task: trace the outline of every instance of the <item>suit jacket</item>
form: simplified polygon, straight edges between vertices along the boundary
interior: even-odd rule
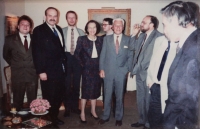
[[[161,98],[162,109],[162,113],[164,113],[165,105],[165,101],[166,101],[168,97],[168,93],[167,82],[169,69],[175,57],[176,53],[177,43],[170,43],[170,48],[168,54],[167,59],[164,66],[162,74],[161,79],[159,82],[157,78],[158,73],[162,58],[168,46],[168,41],[166,37],[165,36],[161,36],[157,38],[154,45],[153,52],[150,62],[147,72],[147,80],[146,78],[147,85],[148,87],[148,83],[151,87],[154,83],[160,84]]]
[[[169,71],[168,86],[168,99],[167,104],[172,103],[174,108],[169,110],[171,111],[171,110],[185,113],[187,115],[182,117],[189,119],[190,120],[196,120],[198,105],[199,94],[200,86],[200,68],[199,70],[200,62],[199,56],[200,40],[200,29],[198,29],[192,33],[186,40],[182,47],[177,54],[171,66]],[[165,111],[165,116],[167,116],[171,113]]]
[[[30,45],[27,53],[20,38],[19,33],[16,34],[10,35],[5,38],[5,43],[3,49],[3,57],[6,61],[11,67],[11,78],[12,82],[33,82],[37,81],[38,77],[36,73],[35,67],[33,62],[32,53],[32,44],[30,41]]]
[[[124,77],[130,70],[132,61],[133,53],[128,47],[130,42],[130,37],[123,34],[122,33],[122,38],[120,44],[119,52],[120,53],[116,54],[114,38],[114,34],[106,36],[105,36],[103,41],[103,45],[100,57],[100,70],[104,70],[105,74],[105,79],[109,79],[112,80],[117,73],[120,77]]]
[[[56,27],[60,33],[62,37],[63,42],[63,46],[62,46],[59,38],[55,36],[53,32],[49,26],[48,27],[47,23],[43,23],[43,24],[36,27],[33,32],[33,40],[32,38],[33,46],[33,59],[36,69],[37,74],[44,73],[46,73],[48,79],[57,80],[63,78],[63,73],[66,72],[66,62],[66,58],[64,52],[64,41],[62,29],[58,26],[56,24]],[[65,67],[65,68],[63,68],[63,64]]]
[[[134,75],[139,74],[139,75],[142,79],[142,81],[146,81],[145,80],[147,76],[147,70],[149,66],[150,61],[152,54],[155,41],[156,38],[162,35],[159,31],[155,30],[154,29],[146,40],[141,52],[140,51],[144,38],[145,34],[143,33],[141,33],[137,40],[135,36],[131,38],[130,42],[131,42],[129,47],[130,47],[131,51],[132,49],[134,53],[133,63],[132,68],[133,66],[131,74]],[[139,53],[139,51],[140,52],[140,56],[139,54],[138,63],[137,61],[137,57]]]
[[[67,35],[68,27],[64,27],[66,28],[62,28],[62,29],[64,36],[64,40],[66,44],[67,41]],[[76,28],[78,32],[79,36],[84,36],[85,34],[86,33],[82,30],[78,28]],[[65,45],[65,47],[66,47],[66,46]]]

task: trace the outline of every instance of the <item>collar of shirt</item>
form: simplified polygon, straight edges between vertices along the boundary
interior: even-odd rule
[[[118,37],[119,45],[120,45],[122,37],[122,34],[118,35],[114,34],[114,42],[116,45],[117,36],[120,36]]]
[[[23,34],[19,32],[19,35],[23,45],[24,45],[24,40],[25,40],[24,36],[27,36],[27,38],[26,38],[28,42],[28,47],[30,43],[30,34],[29,33],[26,35]]]
[[[145,41],[146,43],[146,41],[151,33],[152,33],[153,30],[150,31],[146,33],[147,35]]]
[[[179,46],[181,49],[183,45],[186,40],[190,35],[192,33],[198,28],[194,27],[191,27],[193,28],[188,29],[188,31],[182,35],[179,41]]]
[[[52,32],[54,27],[57,31],[56,25],[52,26],[46,22],[46,24],[51,28]]]

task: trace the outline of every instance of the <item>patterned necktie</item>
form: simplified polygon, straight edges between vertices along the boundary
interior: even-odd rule
[[[118,40],[119,36],[117,36],[115,47],[116,47],[116,54],[118,54],[119,48],[119,41]]]
[[[24,36],[25,40],[24,41],[24,47],[27,52],[28,50],[28,45],[27,36]]]
[[[163,55],[160,65],[159,70],[157,76],[158,81],[160,81],[163,70],[163,69],[165,65],[166,59],[167,59],[168,53],[170,49],[170,41],[168,41],[168,46]]]
[[[55,36],[58,37],[58,34],[54,27],[53,26],[53,31]]]
[[[74,55],[74,48],[75,50],[74,45],[75,47],[74,42],[74,31],[73,30],[75,29],[71,29],[71,46],[70,51],[71,55]]]
[[[136,64],[138,61],[138,59],[144,45],[147,35],[148,34],[145,34],[142,44],[140,48],[140,50],[137,57]]]

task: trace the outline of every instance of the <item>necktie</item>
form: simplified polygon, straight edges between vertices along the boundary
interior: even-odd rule
[[[147,35],[148,34],[145,34],[142,45],[141,44],[140,50],[137,57],[136,64],[138,61],[138,59],[144,45]]]
[[[168,46],[163,55],[160,65],[159,70],[157,76],[158,81],[160,81],[163,70],[163,69],[165,65],[166,59],[167,59],[168,53],[170,49],[170,41],[168,41]]]
[[[180,49],[179,45],[179,41],[176,49],[176,53],[178,53]]]
[[[75,50],[74,45],[75,47],[74,42],[74,32],[72,28],[71,30],[71,46],[70,51],[71,55],[74,55],[74,48]]]
[[[117,36],[115,47],[116,47],[116,54],[118,54],[119,48],[119,41],[118,40],[119,36]]]
[[[55,36],[58,37],[58,34],[54,27],[53,26],[53,31]]]
[[[24,47],[27,52],[28,50],[28,45],[27,36],[24,36],[25,40],[24,41]]]

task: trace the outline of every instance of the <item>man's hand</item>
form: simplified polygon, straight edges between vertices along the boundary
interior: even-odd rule
[[[43,73],[39,74],[39,76],[42,81],[46,81],[47,79],[47,74],[46,73]]]
[[[133,27],[133,33],[132,31],[134,37],[135,36],[140,32],[140,25],[139,24],[135,24]]]
[[[101,78],[105,78],[105,74],[104,70],[100,70],[100,73],[99,74]]]

